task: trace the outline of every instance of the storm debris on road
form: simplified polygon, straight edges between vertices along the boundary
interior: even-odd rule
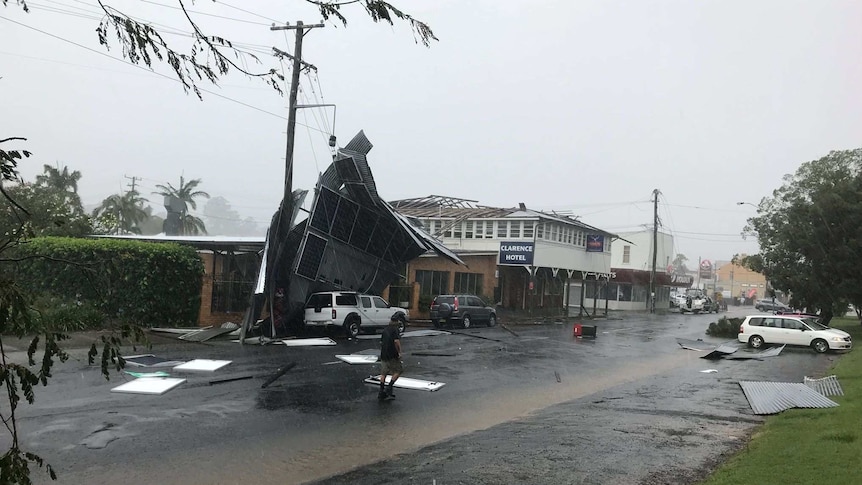
[[[432,391],[436,391],[445,386],[445,383],[429,381],[404,377],[401,377],[394,382],[394,387],[404,389],[419,390]],[[364,382],[378,386],[380,385],[380,379],[379,375],[373,375],[365,379]],[[388,384],[391,380],[391,376],[386,376],[386,383]]]
[[[234,332],[238,332],[238,327],[231,328],[218,327],[216,328],[204,329],[178,336],[178,339],[193,342],[204,342],[217,337]]]
[[[296,362],[292,362],[281,368],[277,369],[276,373],[272,376],[267,379],[261,386],[262,390],[266,388],[283,375],[294,367],[296,366]]]
[[[379,359],[377,355],[357,354],[352,354],[350,355],[336,355],[335,357],[349,364],[372,364],[377,363]]]
[[[741,353],[726,357],[729,359],[736,360],[749,359],[760,360],[763,358],[779,356],[782,351],[785,347],[785,344],[780,346],[760,351]]]
[[[770,382],[740,381],[739,383],[754,413],[759,415],[768,414],[776,414],[790,408],[821,408],[838,407],[837,403],[827,398],[815,390],[802,383]]]
[[[187,379],[175,378],[153,377],[138,378],[111,389],[111,392],[156,395],[161,395],[185,382]]]
[[[333,346],[338,344],[335,341],[327,337],[322,338],[314,338],[292,339],[281,339],[273,343],[294,347],[295,346]]]
[[[722,344],[710,352],[705,355],[701,356],[701,358],[712,360],[720,359],[728,355],[735,353],[738,349],[738,347],[731,345],[726,344]]]
[[[554,372],[556,380],[559,383],[561,383],[561,377],[558,371],[556,371]]]
[[[233,361],[225,360],[195,359],[186,363],[173,367],[174,371],[206,372],[212,372],[222,368],[230,364]]]
[[[519,337],[519,334],[510,329],[509,327],[504,324],[501,323],[500,326],[502,328],[516,337]]]
[[[123,357],[125,364],[128,365],[140,367],[173,367],[184,363],[186,361],[174,360],[169,360],[164,358],[158,357],[153,354],[145,354],[141,355],[136,355]]]
[[[684,349],[698,351],[714,350],[716,346],[705,342],[702,340],[693,340],[680,338],[676,338],[677,343]]]
[[[821,378],[811,378],[807,376],[804,377],[803,382],[805,385],[815,390],[825,396],[841,396],[845,395],[836,375],[832,375]]]

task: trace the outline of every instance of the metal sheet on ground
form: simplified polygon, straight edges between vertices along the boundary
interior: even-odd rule
[[[701,358],[713,360],[722,358],[723,357],[732,354],[738,350],[738,347],[730,345],[724,344],[719,346],[712,351],[705,355],[701,356]]]
[[[205,330],[212,328],[212,325],[207,327],[200,327],[178,328],[170,328],[154,327],[149,329],[150,332],[158,333],[162,333],[183,335],[200,331]]]
[[[694,340],[679,338],[677,338],[676,341],[683,349],[699,351],[703,351],[712,350],[716,348],[716,346],[702,341],[703,340]]]
[[[236,328],[213,328],[210,329],[194,332],[180,336],[179,339],[188,341],[203,342],[222,335],[236,331]]]
[[[356,338],[360,340],[369,340],[380,339],[382,335],[378,334],[373,334],[375,335],[358,335]]]
[[[225,360],[194,359],[194,360],[188,362],[175,367],[174,366],[174,371],[210,372],[217,370],[231,363],[233,361]]]
[[[805,376],[803,382],[807,386],[815,390],[819,393],[825,396],[844,396],[843,390],[837,378],[834,374],[823,378],[812,378]]]
[[[187,379],[175,378],[144,377],[138,378],[126,383],[111,389],[111,392],[156,395],[161,395],[185,382]]]
[[[123,357],[123,358],[127,365],[142,367],[173,367],[183,363],[186,361],[170,360],[166,359],[150,354],[146,354],[142,355],[136,355]]]
[[[766,350],[754,352],[750,352],[738,353],[733,355],[727,356],[728,359],[733,360],[752,359],[761,360],[762,358],[773,357],[780,355],[781,351],[785,348],[785,345],[781,345],[780,347],[774,347]]]
[[[790,408],[826,408],[839,406],[835,402],[825,397],[815,390],[802,383],[767,382],[751,381],[740,381],[739,383],[754,413],[759,415],[764,414],[775,414]]]
[[[451,335],[451,332],[444,331],[438,330],[413,330],[411,331],[406,331],[401,334],[401,337],[409,337],[432,336],[447,335]]]
[[[350,364],[373,364],[379,361],[377,355],[358,355],[336,355],[335,357],[341,360]]]
[[[286,339],[280,340],[275,343],[292,347],[303,346],[329,346],[336,345],[336,342],[330,338],[308,338],[304,339]]]
[[[394,387],[402,389],[406,389],[432,391],[435,391],[446,385],[443,383],[403,377],[401,377],[394,383]],[[380,386],[380,381],[379,376],[370,376],[363,381],[367,383]],[[391,381],[391,376],[387,376],[386,381],[387,385]]]

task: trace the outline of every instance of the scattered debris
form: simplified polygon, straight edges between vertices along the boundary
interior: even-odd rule
[[[734,360],[747,359],[762,360],[762,358],[778,356],[785,347],[785,345],[781,345],[780,347],[773,347],[765,350],[753,352],[748,352],[736,354],[728,357],[728,359]]]
[[[510,329],[509,327],[504,324],[501,323],[500,326],[502,328],[516,337],[519,337],[519,334]]]
[[[694,340],[679,338],[675,339],[679,345],[684,349],[698,351],[702,351],[713,350],[717,346],[706,343],[702,339]]]
[[[124,371],[125,373],[137,378],[152,377],[168,377],[171,375],[164,371],[160,371],[154,372],[144,373],[129,371]]]
[[[143,378],[138,378],[126,383],[111,389],[111,392],[126,393],[161,395],[185,382],[187,379],[175,378],[153,377],[145,377]]]
[[[715,369],[705,369],[707,370],[702,370],[699,372],[704,373],[716,373],[719,371]]]
[[[205,330],[212,329],[212,326],[208,326],[206,327],[196,327],[174,328],[170,328],[154,327],[149,329],[150,332],[172,334],[185,335],[198,332]]]
[[[337,345],[335,341],[327,337],[322,338],[314,338],[292,339],[284,339],[276,341],[273,343],[289,346],[332,346]]]
[[[233,361],[223,360],[196,359],[174,367],[175,371],[193,371],[211,372],[219,369],[231,363]]]
[[[701,358],[712,360],[716,360],[728,355],[735,353],[738,349],[738,347],[731,345],[726,344],[722,344],[710,352],[705,355],[701,356]]]
[[[173,367],[184,363],[185,361],[170,360],[158,357],[153,354],[147,354],[143,355],[137,355],[122,357],[127,365],[143,367]]]
[[[381,336],[380,334],[373,334],[371,335],[358,335],[357,334],[356,339],[361,340],[378,340],[382,337]]]
[[[213,338],[236,331],[236,328],[212,328],[210,329],[202,330],[178,336],[178,338],[185,341],[204,342]]]
[[[250,375],[246,375],[244,376],[240,376],[228,378],[213,380],[209,381],[208,384],[211,385],[219,384],[237,381],[241,380],[245,380],[254,378],[256,376]]]
[[[836,375],[832,375],[821,378],[810,378],[805,375],[803,382],[805,385],[815,390],[819,393],[825,396],[843,396],[844,394]]]
[[[261,386],[262,390],[266,388],[276,380],[282,376],[291,369],[296,366],[296,362],[291,362],[285,366],[278,369],[275,374],[267,379]]]
[[[367,355],[355,354],[353,355],[336,355],[335,357],[341,360],[350,364],[373,364],[379,361],[377,355]]]
[[[556,379],[556,381],[559,383],[561,383],[561,377],[558,371],[556,371],[554,372]]]
[[[451,335],[451,332],[446,331],[425,329],[426,330],[416,330],[406,331],[399,335],[403,338],[408,337],[431,336]]]
[[[435,382],[409,378],[401,377],[393,383],[395,388],[431,391],[436,391],[445,385],[445,383]],[[379,375],[374,375],[365,379],[364,382],[379,386],[380,382]],[[391,381],[391,376],[386,376],[386,382],[387,384]]]
[[[759,415],[766,414],[775,414],[790,408],[826,408],[839,406],[835,402],[827,398],[815,390],[803,383],[739,381],[739,383],[754,413]]]

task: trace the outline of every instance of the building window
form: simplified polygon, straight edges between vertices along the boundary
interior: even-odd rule
[[[475,232],[474,236],[475,238],[480,239],[484,238],[484,230],[486,222],[484,221],[476,221],[475,224]]]
[[[573,233],[574,231],[570,228],[566,228],[566,243],[571,244],[573,243]]]
[[[534,230],[535,222],[531,221],[526,221],[528,222],[524,222],[523,235],[524,238],[533,238],[534,236]]]
[[[538,223],[536,230],[536,237],[539,239],[544,239],[545,235],[544,234],[544,224],[542,223]]]
[[[420,286],[420,296],[435,296],[448,293],[448,286],[449,272],[422,270],[416,270],[416,281]]]
[[[510,237],[515,238],[520,238],[521,236],[521,221],[513,221],[512,223],[511,221],[510,232]]]
[[[463,221],[458,221],[460,222],[455,222],[453,229],[453,238],[458,239],[462,238]]]
[[[465,221],[464,223],[465,229],[464,233],[465,231],[464,237],[468,239],[470,239],[474,238],[474,221]]]
[[[475,295],[482,295],[482,286],[483,274],[479,273],[464,273],[456,272],[454,282],[454,293],[463,293]]]
[[[260,264],[255,253],[225,254],[215,253],[213,257],[216,271],[213,275],[213,283],[211,301],[211,312],[245,312],[256,282],[255,276]]]
[[[453,221],[450,221],[446,220],[448,221],[443,221],[440,223],[444,225],[440,227],[446,227],[445,233],[445,237],[449,238],[453,237]]]
[[[498,224],[497,234],[498,238],[502,239],[506,239],[508,236],[508,221],[498,221],[497,226]]]
[[[622,259],[623,264],[629,264],[630,262],[630,258],[631,246],[627,245],[624,245],[623,248],[623,261]]]
[[[486,240],[487,239],[491,239],[493,238],[494,230],[494,225],[493,221],[486,221],[485,224],[485,228],[484,232]]]

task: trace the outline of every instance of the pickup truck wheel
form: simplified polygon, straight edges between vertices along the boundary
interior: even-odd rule
[[[462,328],[466,329],[470,328],[471,324],[471,317],[468,315],[464,315],[462,318],[461,324]]]
[[[492,327],[496,325],[497,323],[497,319],[495,314],[491,314],[488,321],[488,327]]]
[[[344,323],[344,328],[348,338],[356,338],[360,331],[360,320],[355,317],[351,317]]]

